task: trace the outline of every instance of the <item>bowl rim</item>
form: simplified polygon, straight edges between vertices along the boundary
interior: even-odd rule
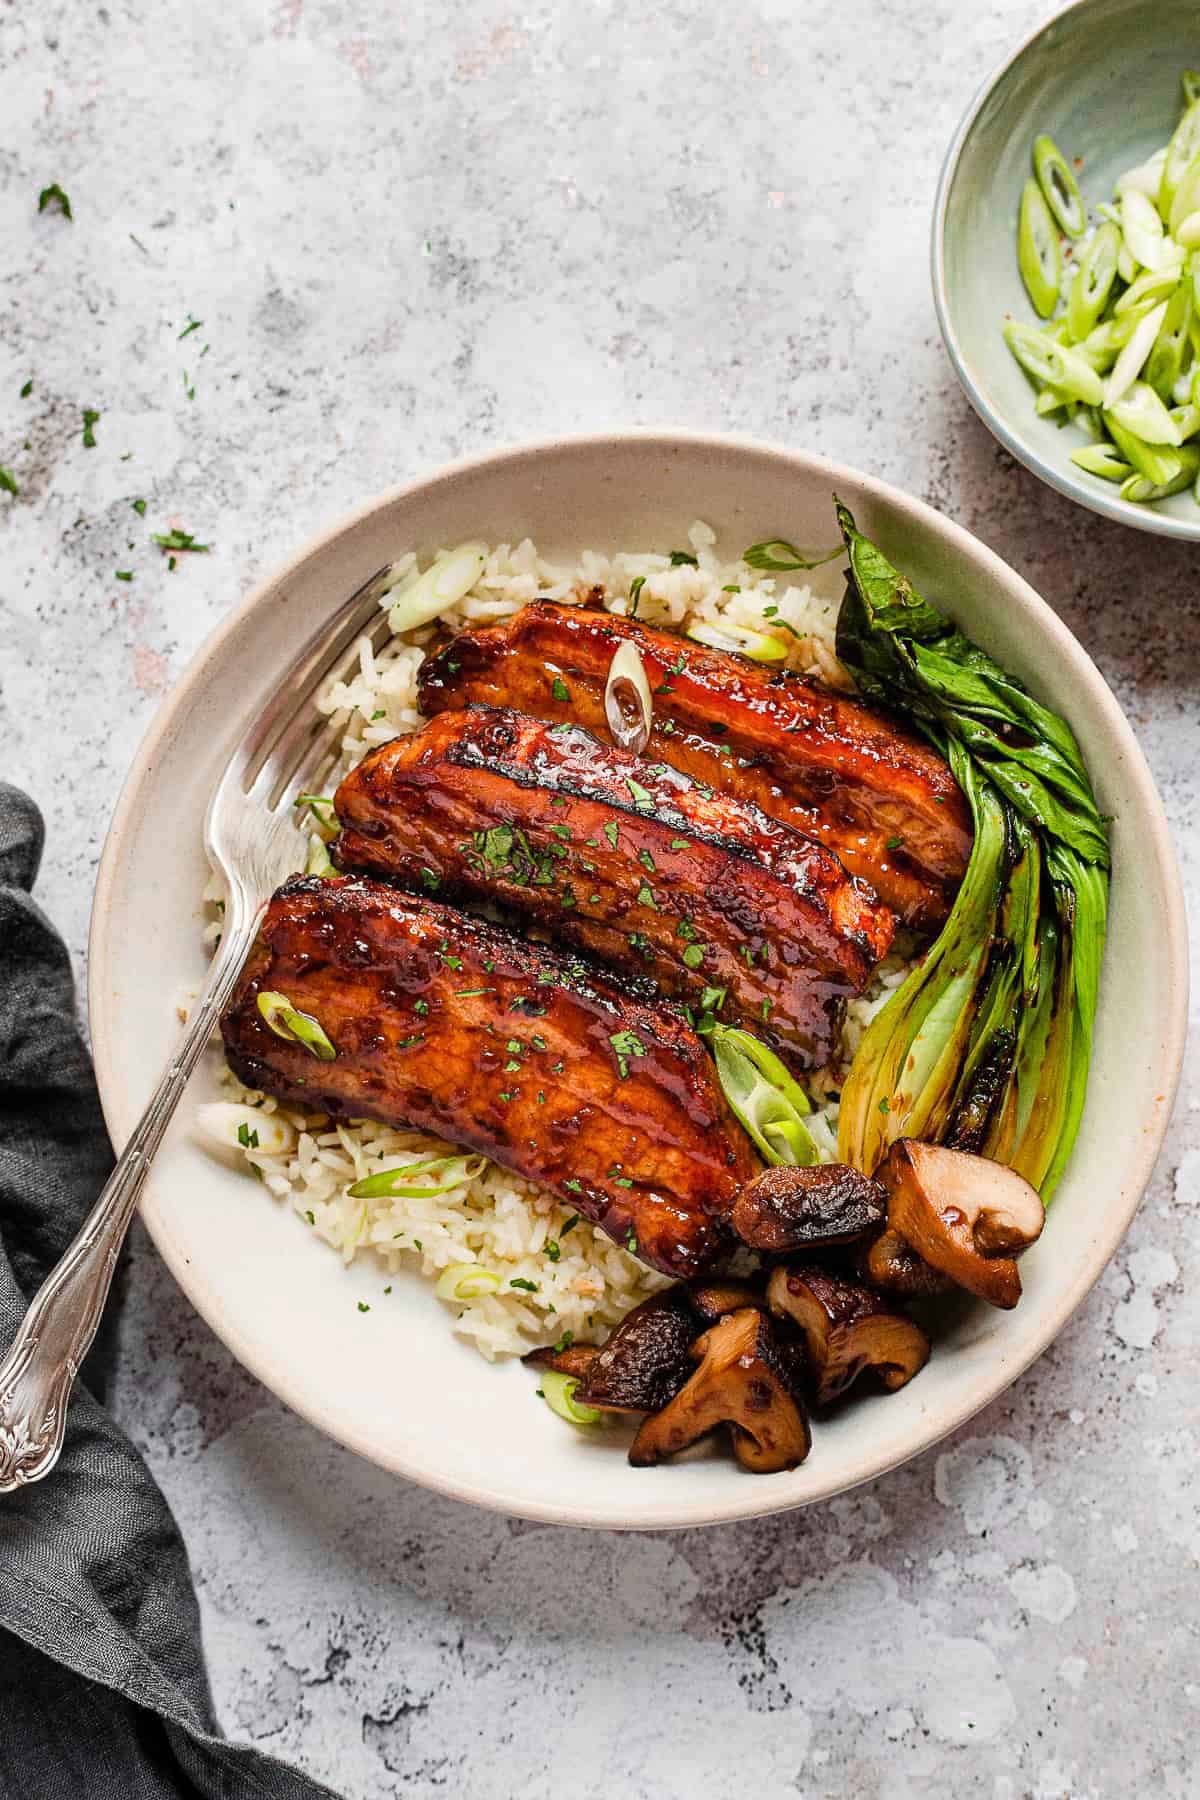
[[[120,1010],[107,977],[110,934],[125,863],[126,838],[158,756],[206,669],[241,623],[310,558],[328,550],[372,513],[491,464],[535,462],[549,455],[606,452],[616,455],[633,440],[670,452],[679,448],[780,458],[835,488],[848,482],[901,518],[916,517],[954,553],[990,574],[1035,621],[1048,651],[1063,661],[1089,692],[1137,791],[1147,859],[1155,865],[1167,904],[1161,924],[1172,974],[1159,1056],[1161,1105],[1130,1153],[1127,1197],[1070,1275],[1039,1327],[953,1407],[924,1420],[903,1455],[861,1451],[851,1464],[795,1499],[780,1494],[777,1484],[748,1481],[720,1505],[688,1500],[685,1482],[671,1511],[640,1512],[635,1496],[626,1518],[547,1500],[534,1503],[497,1482],[458,1480],[426,1465],[418,1446],[386,1447],[347,1427],[334,1411],[308,1398],[284,1357],[260,1354],[223,1310],[219,1294],[172,1244],[169,1231],[143,1219],[153,1243],[188,1301],[245,1368],[290,1408],[327,1436],[384,1469],[451,1498],[539,1522],[618,1530],[682,1529],[765,1516],[826,1500],[901,1466],[941,1441],[1009,1387],[1048,1347],[1098,1280],[1128,1228],[1154,1169],[1171,1115],[1182,1067],[1187,1023],[1188,962],[1185,909],[1178,865],[1161,798],[1132,726],[1091,658],[1051,607],[1002,557],[936,508],[891,484],[820,455],[742,434],[643,427],[517,442],[458,458],[368,499],[312,534],[297,552],[269,570],[206,636],[154,714],[124,781],[101,853],[89,930],[88,1020],[103,1112],[115,1145],[126,1142],[145,1100],[125,1090],[116,1034]]]
[[[1096,4],[1096,0],[1074,0],[1030,32],[981,84],[960,121],[943,160],[934,204],[931,239],[931,279],[935,309],[942,338],[956,375],[976,413],[998,441],[1025,467],[1061,494],[1103,517],[1145,532],[1187,542],[1200,542],[1200,504],[1194,523],[1114,496],[1101,484],[1095,491],[1041,456],[986,399],[969,366],[954,325],[946,273],[946,225],[949,202],[963,151],[985,104],[1007,73],[1053,28],[1059,27],[1070,15]]]

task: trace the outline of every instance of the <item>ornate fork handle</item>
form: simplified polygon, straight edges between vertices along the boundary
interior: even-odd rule
[[[116,1263],[152,1160],[194,1068],[231,993],[264,907],[239,907],[232,895],[223,938],[182,1040],[92,1210],[74,1240],[38,1290],[0,1367],[0,1494],[40,1480],[54,1467],[62,1448],[70,1389],[95,1335],[108,1296]]]

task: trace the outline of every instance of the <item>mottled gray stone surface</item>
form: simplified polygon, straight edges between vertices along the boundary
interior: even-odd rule
[[[109,0],[0,5],[0,453],[23,490],[0,500],[0,733],[5,771],[34,789],[51,825],[41,895],[81,957],[96,862],[116,788],[159,699],[204,635],[254,576],[355,500],[451,454],[526,435],[634,422],[733,427],[839,455],[930,498],[1028,575],[1089,647],[1132,717],[1160,780],[1195,896],[1200,745],[1200,551],[1134,534],[1074,510],[1001,454],[961,397],[938,341],[927,281],[928,218],[941,151],[977,83],[1046,9],[1027,0],[968,6],[954,0],[751,0],[744,4],[389,4],[387,0]],[[717,1796],[1124,1800],[1200,1792],[1196,1346],[1200,1137],[1193,1069],[1146,1205],[1107,1275],[1051,1352],[954,1442],[853,1496],[793,1517],[700,1534],[633,1539],[511,1524],[404,1487],[321,1440],[259,1388],[190,1313],[143,1237],[134,1242],[117,1408],[165,1486],[189,1536],[222,1718],[357,1796]],[[146,534],[171,522],[214,546],[170,573]],[[57,180],[71,193],[76,221],[34,212],[38,189]],[[94,450],[81,444],[81,408],[100,411]]]

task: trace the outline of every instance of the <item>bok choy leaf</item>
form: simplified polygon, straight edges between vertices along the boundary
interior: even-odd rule
[[[943,931],[864,1033],[842,1094],[838,1154],[869,1174],[901,1135],[949,1142],[1014,1166],[1048,1198],[1063,1173],[1082,1116],[1105,934],[1110,859],[1106,828],[1071,728],[933,607],[856,527],[849,511],[837,504],[850,564],[847,595],[838,620],[837,651],[867,697],[907,716],[948,759],[971,807],[976,834],[968,869]]]

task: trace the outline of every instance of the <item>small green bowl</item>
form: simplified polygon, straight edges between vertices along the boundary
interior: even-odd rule
[[[1057,424],[1034,413],[1034,391],[1002,339],[1005,315],[1038,323],[1016,266],[1017,216],[1023,184],[1032,172],[1031,151],[1036,135],[1049,132],[1069,161],[1081,157],[1080,186],[1088,206],[1110,198],[1116,177],[1166,143],[1181,113],[1181,71],[1200,66],[1200,9],[1194,0],[1078,0],[1027,41],[985,86],[958,128],[943,169],[934,215],[932,258],[934,296],[943,338],[967,395],[985,423],[1010,452],[1051,486],[1096,512],[1139,529],[1178,538],[1200,540],[1200,507],[1190,490],[1148,506],[1122,500],[1116,485],[1086,474],[1069,461],[1071,451],[1090,441],[1081,426]]]

